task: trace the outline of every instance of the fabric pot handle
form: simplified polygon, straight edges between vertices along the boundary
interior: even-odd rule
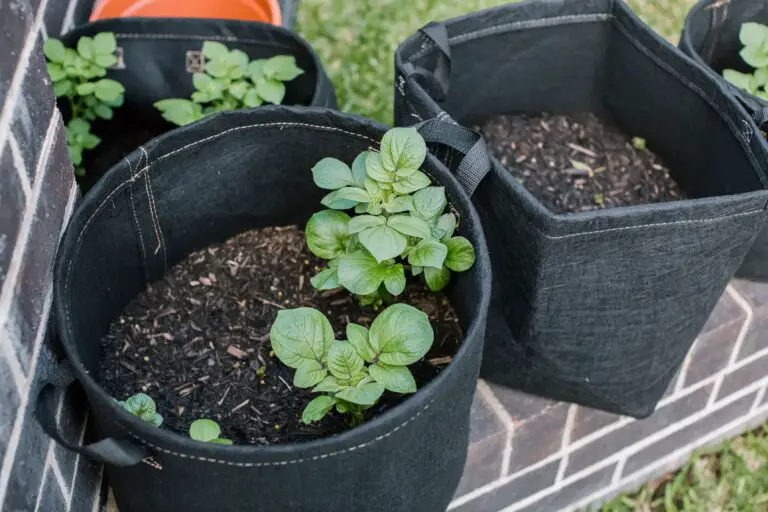
[[[467,193],[471,197],[480,183],[491,170],[492,165],[485,141],[481,135],[475,131],[457,124],[446,115],[439,118],[429,119],[414,125],[426,142],[445,145],[463,156],[454,172],[457,180]]]
[[[445,25],[441,23],[433,22],[419,29],[419,33],[434,44],[437,49],[435,69],[431,71],[407,61],[403,66],[406,81],[411,80],[417,80],[436,101],[441,102],[445,100],[449,91],[451,75],[451,54],[448,34]]]
[[[60,445],[74,452],[85,456],[95,461],[120,467],[132,466],[151,456],[151,452],[143,445],[127,440],[107,438],[94,443],[80,446],[65,440],[58,426],[57,417],[58,405],[66,391],[75,386],[79,385],[68,361],[58,365],[49,382],[44,385],[38,394],[35,411],[38,422],[45,433]]]

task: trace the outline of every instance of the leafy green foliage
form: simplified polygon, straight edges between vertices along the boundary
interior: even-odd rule
[[[82,176],[85,172],[82,166],[83,152],[94,148],[101,142],[100,138],[91,133],[91,122],[97,119],[112,119],[114,109],[123,105],[125,88],[117,81],[105,78],[108,69],[118,61],[114,54],[117,47],[114,33],[100,33],[92,37],[83,36],[78,41],[76,49],[65,48],[62,42],[56,39],[48,39],[44,45],[44,53],[47,60],[47,69],[53,83],[54,92],[58,98],[67,98],[70,106],[70,120],[66,128],[67,143],[76,173]]]
[[[420,170],[426,156],[426,143],[414,128],[395,128],[388,131],[381,140],[381,152],[365,151],[349,165],[334,158],[323,158],[311,169],[316,186],[332,191],[323,198],[322,204],[329,208],[313,215],[306,227],[307,245],[314,254],[329,261],[329,266],[312,279],[312,285],[321,290],[342,287],[361,297],[361,303],[378,305],[384,300],[403,292],[406,285],[406,269],[410,268],[413,275],[423,275],[429,288],[437,292],[449,284],[451,272],[464,272],[474,264],[475,254],[472,244],[465,238],[453,235],[458,221],[454,213],[444,213],[448,205],[444,188],[432,185],[429,177]],[[352,217],[341,211],[353,209],[357,215]]]
[[[372,323],[370,329],[356,324],[349,324],[346,330],[347,340],[336,340],[330,322],[321,312],[310,308],[302,308],[280,311],[270,331],[270,338],[273,350],[282,363],[295,370],[294,385],[300,388],[312,388],[313,392],[323,393],[308,404],[302,415],[302,421],[308,424],[320,420],[335,406],[338,412],[350,414],[354,425],[364,421],[364,411],[376,404],[386,390],[397,393],[415,393],[416,383],[407,366],[421,359],[431,347],[435,335],[426,315],[410,305],[395,304],[385,309]]]
[[[768,26],[757,23],[749,22],[742,24],[739,36],[743,47],[739,54],[745,62],[755,70],[751,73],[744,73],[731,69],[723,69],[723,77],[734,86],[762,99],[768,102]]]
[[[163,420],[162,416],[156,412],[156,405],[153,399],[144,393],[138,393],[123,401],[118,401],[118,404],[125,410],[134,416],[145,422],[158,427],[162,424]]]
[[[192,94],[190,99],[164,99],[155,103],[155,107],[159,109],[166,120],[180,126],[194,122],[212,113],[259,106],[265,103],[281,104],[286,94],[285,82],[292,81],[304,72],[296,64],[295,57],[282,55],[270,58],[250,61],[248,56],[241,50],[230,50],[223,44],[212,41],[204,41],[202,52],[206,59],[204,72],[193,74],[193,84],[196,90]]]
[[[221,428],[215,421],[208,419],[197,419],[190,426],[189,435],[193,440],[210,443],[228,445],[232,445],[233,443],[230,439],[220,438]]]

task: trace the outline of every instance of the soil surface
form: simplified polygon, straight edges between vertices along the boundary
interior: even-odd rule
[[[293,370],[284,366],[272,353],[268,333],[279,309],[311,306],[325,313],[336,330],[337,339],[345,339],[344,330],[349,321],[369,326],[378,313],[368,308],[363,309],[347,291],[317,292],[309,281],[325,263],[307,250],[303,232],[295,227],[262,229],[243,233],[224,243],[193,253],[131,302],[103,340],[100,380],[110,395],[121,400],[142,390],[154,399],[164,420],[163,427],[186,435],[190,424],[198,418],[211,418],[222,426],[222,435],[239,444],[294,443],[332,435],[350,428],[348,420],[334,411],[321,422],[305,425],[299,420],[304,407],[316,394],[293,387]],[[435,331],[435,343],[425,359],[410,367],[420,388],[436,376],[450,361],[464,338],[455,313],[444,294],[436,294],[414,279],[398,299],[427,313]],[[408,398],[387,391],[378,405],[367,411],[370,418]]]
[[[592,114],[582,114],[571,117],[543,114],[539,116],[499,116],[474,120],[477,130],[483,134],[493,155],[520,180],[529,191],[554,213],[578,212],[622,206],[672,201],[684,198],[684,194],[661,160],[644,146],[643,139],[635,140],[612,125],[602,122]]]

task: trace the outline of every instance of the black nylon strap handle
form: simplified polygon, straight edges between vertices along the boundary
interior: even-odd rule
[[[460,153],[463,157],[455,171],[456,178],[468,194],[472,196],[478,186],[491,169],[491,161],[485,141],[481,135],[473,130],[461,126],[451,121],[444,121],[436,118],[424,121],[414,126],[424,138],[426,142],[442,144]]]
[[[146,447],[133,441],[107,438],[91,444],[81,446],[70,442],[64,439],[58,427],[57,416],[56,412],[62,396],[70,387],[78,384],[68,363],[63,363],[57,368],[49,383],[45,384],[38,395],[35,409],[37,420],[45,433],[60,445],[74,452],[85,456],[95,461],[120,467],[132,466],[152,455]]]
[[[418,65],[408,62],[402,66],[407,80],[418,79],[422,85],[436,101],[441,102],[445,100],[449,91],[451,74],[451,54],[448,34],[445,25],[441,23],[433,22],[420,29],[419,32],[433,43],[437,49],[435,67],[434,71],[430,71]]]

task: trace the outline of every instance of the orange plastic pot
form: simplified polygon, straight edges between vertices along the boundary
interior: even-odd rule
[[[281,11],[277,0],[124,0],[100,0],[94,9],[90,21],[109,18],[138,17],[200,18],[227,19],[262,22],[280,26],[282,22]]]

